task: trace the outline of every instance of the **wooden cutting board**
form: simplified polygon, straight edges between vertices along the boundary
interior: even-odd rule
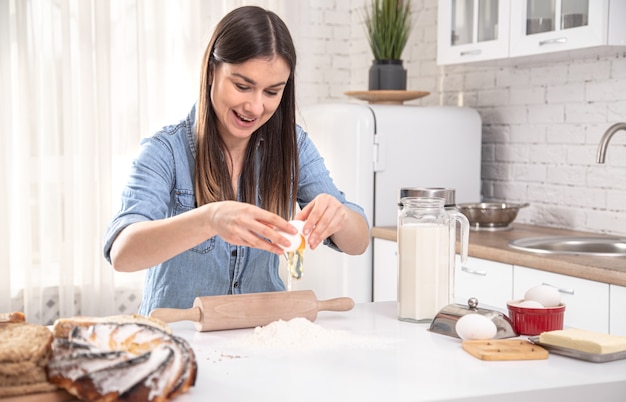
[[[536,360],[547,359],[549,354],[547,350],[526,340],[514,339],[498,339],[494,340],[467,340],[462,342],[462,348],[472,355],[482,360],[496,361],[509,360]]]
[[[78,399],[64,390],[59,390],[55,391],[30,394],[19,396],[6,397],[4,398],[0,397],[0,402],[61,402],[78,401]]]

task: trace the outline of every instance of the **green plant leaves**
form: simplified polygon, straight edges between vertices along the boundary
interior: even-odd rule
[[[370,7],[365,9],[365,24],[369,43],[375,59],[380,60],[384,59],[399,60],[406,44],[411,30],[410,7],[410,0],[372,0]]]

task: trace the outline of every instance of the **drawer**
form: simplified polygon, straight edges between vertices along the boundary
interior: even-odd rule
[[[460,257],[457,256],[455,271],[455,288],[454,299],[456,303],[466,304],[469,297],[473,297],[477,298],[479,302],[479,306],[490,308],[495,308],[502,311],[506,311],[506,302],[512,299],[512,294],[513,272],[512,265],[478,258],[469,257],[465,266],[461,266]]]

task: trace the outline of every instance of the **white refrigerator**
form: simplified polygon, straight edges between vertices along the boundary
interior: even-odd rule
[[[480,201],[481,135],[481,118],[475,110],[463,107],[426,107],[402,105],[374,105],[347,103],[329,103],[302,107],[298,112],[298,122],[309,134],[322,156],[338,188],[343,191],[348,199],[362,206],[368,217],[370,226],[396,226],[400,189],[406,187],[446,187],[455,188],[456,203]],[[373,301],[373,270],[372,241],[364,255],[350,256],[322,246],[315,250],[306,249],[304,256],[304,272],[301,279],[291,281],[291,290],[312,289],[320,300],[346,296],[353,298],[355,302]],[[390,275],[396,275],[395,262],[386,267]],[[280,274],[287,283],[287,271],[283,262]]]

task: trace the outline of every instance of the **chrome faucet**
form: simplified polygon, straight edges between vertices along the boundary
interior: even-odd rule
[[[597,155],[596,162],[601,164],[605,162],[606,151],[608,144],[615,133],[620,130],[626,130],[626,121],[621,123],[617,123],[608,128],[605,132],[602,137],[597,151]]]

